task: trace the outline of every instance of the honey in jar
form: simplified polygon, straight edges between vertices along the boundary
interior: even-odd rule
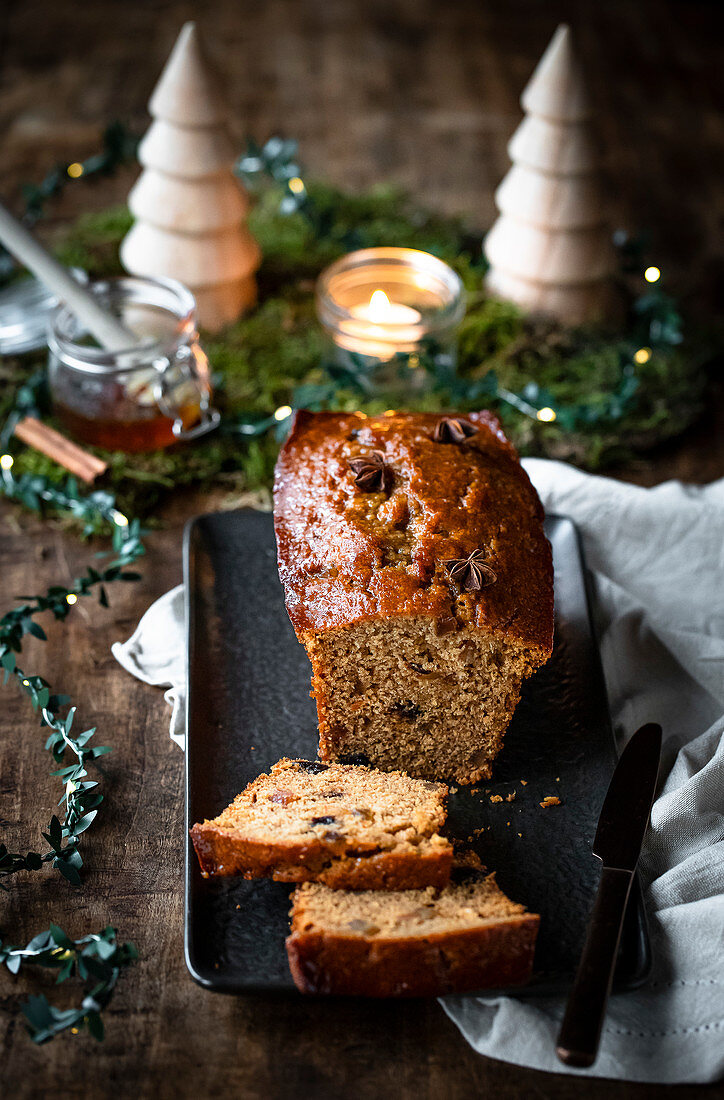
[[[139,340],[132,348],[111,351],[99,347],[84,329],[81,321],[66,307],[59,308],[51,319],[49,331],[49,384],[54,413],[76,440],[129,453],[153,450],[206,433],[218,424],[219,414],[209,406],[211,394],[208,361],[199,343],[195,314],[195,301],[187,289],[173,280],[132,277],[95,282],[90,288]]]

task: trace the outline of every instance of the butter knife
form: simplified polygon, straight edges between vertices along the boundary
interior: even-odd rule
[[[593,854],[602,861],[603,867],[581,958],[570,994],[557,1042],[557,1055],[563,1063],[576,1067],[589,1067],[595,1061],[615,967],[625,910],[654,799],[661,752],[662,730],[658,724],[646,724],[631,737],[618,762],[603,803],[593,847]]]

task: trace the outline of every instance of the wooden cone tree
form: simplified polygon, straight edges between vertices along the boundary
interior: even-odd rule
[[[121,246],[121,259],[129,274],[172,277],[184,283],[196,296],[200,325],[214,331],[234,320],[257,300],[255,274],[260,258],[259,250],[245,223],[248,204],[246,194],[232,172],[234,153],[226,128],[226,112],[212,72],[202,51],[194,22],[185,23],[148,105],[154,121],[138,148],[143,172],[129,195],[129,207],[136,220]]]
[[[491,266],[485,281],[490,292],[530,310],[547,313],[571,325],[605,318],[614,304],[610,280],[615,264],[609,229],[606,224],[597,150],[590,123],[591,112],[582,72],[574,54],[569,26],[560,25],[520,99],[527,115],[507,146],[513,165],[494,196],[500,215],[485,239],[485,253]]]

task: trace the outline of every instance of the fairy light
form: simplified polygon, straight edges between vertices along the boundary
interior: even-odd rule
[[[277,408],[274,414],[274,419],[279,422],[280,422],[286,419],[290,416],[292,412],[292,408],[288,405],[284,405]]]
[[[645,364],[650,360],[652,353],[651,349],[647,347],[642,347],[635,352],[633,358],[636,364],[641,365]]]
[[[67,174],[70,178],[75,179],[80,178],[84,172],[84,168],[82,164],[78,162],[74,162],[67,166]]]
[[[72,606],[77,603],[78,596],[74,593],[68,593],[66,596],[66,600],[67,604]]]
[[[303,192],[305,188],[302,179],[297,176],[291,178],[288,182],[289,189],[295,194],[299,194]]]
[[[27,679],[23,679],[22,684],[25,687],[29,687],[30,685],[30,681]]]
[[[4,471],[9,471],[12,467],[14,463],[14,458],[9,454],[2,454],[0,457],[0,468]]]
[[[128,518],[124,514],[114,508],[111,513],[111,517],[113,521],[117,526],[122,528],[128,526],[129,522]]]
[[[539,421],[547,423],[555,421],[557,417],[555,410],[549,407],[543,407],[537,411],[536,416]]]
[[[661,276],[661,272],[659,268],[655,266],[649,266],[644,272],[644,277],[647,282],[654,283],[658,281]]]

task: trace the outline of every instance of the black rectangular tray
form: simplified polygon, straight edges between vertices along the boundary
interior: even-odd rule
[[[190,974],[205,987],[226,992],[296,992],[287,965],[284,941],[288,931],[289,887],[269,881],[203,880],[187,832],[191,823],[216,816],[247,783],[283,756],[316,758],[316,709],[310,697],[310,664],[289,623],[277,571],[272,516],[255,511],[202,515],[187,525],[184,553],[188,636],[188,690],[187,697],[185,954]],[[494,780],[474,788],[452,788],[448,821],[453,837],[474,838],[474,845],[507,894],[541,916],[533,981],[514,994],[563,992],[575,970],[601,867],[589,851],[601,806],[616,759],[604,681],[592,626],[585,570],[576,529],[568,518],[551,516],[545,521],[554,556],[556,621],[554,654],[548,664],[528,682],[494,767]],[[616,988],[632,988],[644,979],[650,966],[649,949],[640,891],[636,885],[628,908],[617,969]],[[540,804],[550,794],[562,800],[559,806],[543,809]]]

